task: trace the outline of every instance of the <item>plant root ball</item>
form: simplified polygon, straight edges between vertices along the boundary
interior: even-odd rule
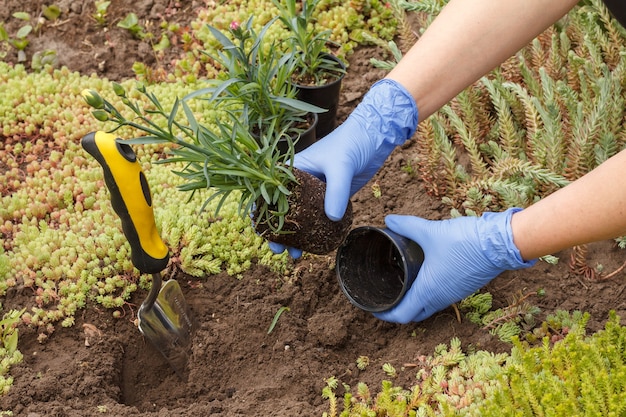
[[[352,205],[349,200],[344,217],[338,222],[330,220],[326,215],[324,209],[324,200],[326,184],[314,176],[302,170],[294,169],[294,174],[298,183],[293,183],[289,188],[292,193],[289,197],[289,210],[285,218],[285,223],[282,230],[278,233],[274,233],[266,223],[258,223],[255,227],[257,232],[267,240],[297,248],[309,253],[321,255],[326,254],[338,248],[344,240],[351,228],[353,216]],[[257,212],[254,218],[258,218]]]

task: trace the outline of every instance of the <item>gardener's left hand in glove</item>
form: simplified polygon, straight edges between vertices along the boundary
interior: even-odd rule
[[[325,210],[327,216],[332,220],[338,221],[343,217],[350,197],[368,182],[380,168],[395,147],[402,144],[414,134],[418,121],[418,112],[414,99],[402,85],[392,79],[383,79],[374,84],[345,122],[328,135],[301,152],[295,155],[294,166],[310,173],[326,181]],[[284,251],[285,247],[281,245],[270,243],[270,248],[277,253]],[[289,252],[294,259],[301,255],[301,251],[289,247]]]
[[[384,220],[389,229],[418,243],[424,251],[424,262],[412,286],[398,305],[387,311],[374,314],[377,318],[388,321],[402,323],[424,320],[433,314],[470,295],[488,283],[503,271],[525,268],[533,265],[535,261],[524,261],[514,243],[511,228],[511,216],[520,208],[513,208],[501,213],[485,213],[480,217],[462,217],[446,220],[432,221],[412,216],[390,215]]]

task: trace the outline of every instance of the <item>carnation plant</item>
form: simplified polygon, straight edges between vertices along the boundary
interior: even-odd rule
[[[337,78],[345,73],[345,69],[332,56],[329,52],[328,46],[331,42],[330,38],[331,30],[316,31],[315,24],[314,12],[320,0],[303,0],[299,3],[295,0],[272,0],[279,11],[278,19],[286,26],[290,34],[289,40],[290,50],[296,53],[296,65],[293,80],[303,85],[323,85]]]
[[[93,90],[83,91],[83,97],[93,109],[93,115],[100,121],[112,121],[117,125],[113,131],[123,126],[129,126],[147,134],[127,141],[130,145],[174,143],[170,156],[158,163],[176,163],[178,168],[174,172],[185,180],[178,188],[183,191],[209,189],[213,191],[206,203],[218,197],[217,213],[230,194],[237,191],[240,195],[239,211],[242,215],[253,214],[256,230],[270,240],[298,247],[309,252],[321,254],[337,248],[349,230],[351,223],[351,208],[342,222],[333,222],[325,216],[323,208],[324,183],[311,175],[296,169],[290,163],[294,154],[293,144],[289,142],[288,152],[279,152],[278,143],[287,136],[287,129],[278,127],[276,119],[257,139],[237,112],[228,111],[225,122],[216,121],[212,126],[202,125],[197,119],[187,101],[177,99],[170,111],[164,109],[157,97],[141,85],[137,90],[147,99],[148,105],[144,107],[138,102],[131,101],[123,87],[114,83],[114,91],[133,114],[133,119],[128,119],[113,105]],[[184,122],[180,121],[179,112],[182,108]]]
[[[275,21],[275,18],[266,23],[258,33],[252,28],[253,16],[243,24],[234,21],[230,24],[228,32],[223,32],[210,25],[206,25],[221,47],[216,56],[206,53],[225,70],[218,78],[207,81],[208,86],[189,94],[186,98],[206,97],[231,110],[237,109],[257,136],[275,128],[287,131],[290,137],[295,138],[310,126],[313,118],[307,119],[308,114],[321,112],[325,110],[297,99],[296,87],[290,82],[293,72],[296,67],[296,57],[294,52],[280,52],[274,42],[268,44],[264,41],[266,32]]]

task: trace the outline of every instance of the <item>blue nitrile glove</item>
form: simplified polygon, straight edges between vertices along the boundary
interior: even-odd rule
[[[520,269],[532,266],[537,260],[524,261],[513,241],[511,226],[511,216],[520,208],[512,208],[500,213],[485,213],[480,217],[462,217],[446,220],[432,221],[412,216],[390,215],[384,220],[389,229],[418,243],[424,251],[424,262],[412,286],[398,305],[387,311],[374,314],[377,318],[388,321],[402,323],[424,320],[433,314],[465,298],[484,286],[503,271]]]
[[[343,217],[350,197],[366,184],[380,168],[396,146],[401,145],[414,134],[418,121],[418,112],[415,101],[409,92],[399,83],[390,79],[382,79],[374,84],[345,122],[327,136],[295,155],[294,166],[310,173],[326,182],[325,209],[326,214],[331,220],[338,221]],[[277,253],[284,251],[284,246],[270,243],[270,248]],[[299,256],[299,250],[290,249],[290,254]]]

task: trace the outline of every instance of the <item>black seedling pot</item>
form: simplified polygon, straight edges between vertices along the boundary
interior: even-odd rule
[[[342,80],[345,74],[341,73],[337,78],[321,86],[314,86],[295,84],[298,91],[297,98],[302,101],[328,110],[319,114],[319,119],[316,131],[316,138],[320,139],[328,134],[335,128],[337,111],[339,102]],[[327,58],[336,61],[337,67],[345,71],[345,66],[341,60],[333,55],[327,53]]]
[[[352,304],[366,311],[373,312],[380,312],[390,309],[399,302],[413,283],[424,260],[424,254],[422,248],[415,242],[397,234],[386,228],[379,228],[371,226],[363,226],[352,230],[337,251],[336,260],[337,277],[341,288]]]
[[[295,143],[294,147],[295,153],[297,153],[305,149],[317,141],[316,132],[316,128],[319,123],[319,115],[316,113],[310,113],[307,117],[310,121],[310,126],[304,131],[300,133],[299,137],[294,137],[293,139]],[[289,149],[289,145],[286,138],[278,141],[277,147],[280,153],[283,154],[287,153]]]

